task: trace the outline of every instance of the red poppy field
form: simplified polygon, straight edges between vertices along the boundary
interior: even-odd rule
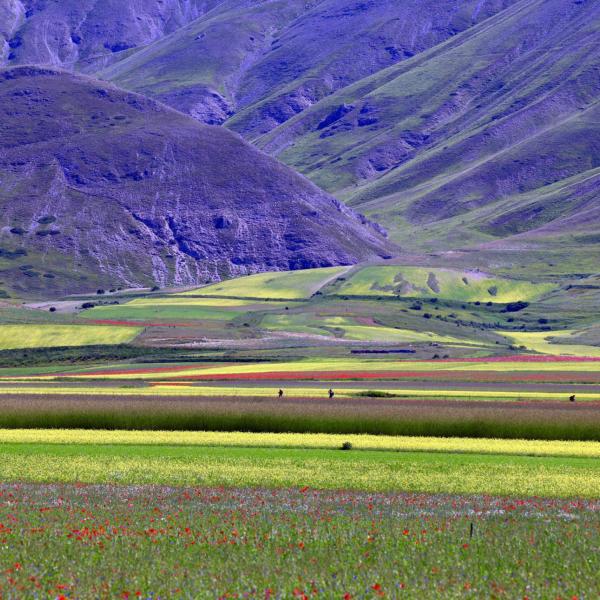
[[[147,598],[335,598],[347,600],[362,598],[546,598],[556,600],[592,598],[600,596],[600,505],[594,501],[545,500],[533,498],[509,499],[486,496],[465,497],[417,494],[373,494],[338,491],[320,492],[305,488],[291,490],[176,488],[152,486],[6,485],[0,486],[0,597],[5,598]]]
[[[338,380],[426,380],[449,381],[486,382],[541,382],[554,383],[567,382],[600,383],[600,372],[573,372],[569,371],[549,372],[511,372],[489,371],[472,371],[466,370],[454,371],[343,371],[331,370],[333,371],[281,371],[228,374],[214,374],[174,375],[170,380],[195,381],[299,381]],[[146,373],[157,373],[161,372],[147,370]]]

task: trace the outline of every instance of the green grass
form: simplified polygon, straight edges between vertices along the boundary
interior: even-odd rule
[[[391,296],[396,295],[409,298],[441,298],[458,302],[482,302],[507,303],[520,300],[529,301],[536,299],[556,288],[554,284],[536,284],[528,282],[493,277],[477,271],[461,271],[448,269],[401,266],[375,266],[362,268],[340,286],[336,293],[361,296]]]
[[[594,598],[599,596],[598,571],[599,517],[591,503],[485,497],[471,498],[406,494],[387,495],[301,490],[212,489],[111,486],[20,485],[1,486],[0,516],[3,550],[0,554],[0,594],[7,598],[128,598],[208,598],[247,597],[264,599],[306,597],[378,599],[382,594],[387,597],[455,599],[466,597]]]
[[[323,489],[349,489],[371,491],[407,491],[441,493],[516,495],[538,495],[552,497],[600,497],[600,464],[597,459],[562,457],[544,457],[375,451],[345,452],[340,450],[174,446],[67,444],[5,444],[0,449],[0,481],[101,483],[270,487],[294,487],[307,486]]]
[[[85,319],[104,320],[134,320],[156,322],[171,320],[232,320],[244,314],[246,310],[257,305],[249,301],[228,299],[217,299],[185,298],[173,296],[168,298],[142,299],[137,299],[122,305],[100,306],[87,310],[82,315]]]
[[[570,342],[577,341],[572,339],[573,331],[569,330],[564,330],[560,331],[538,332],[502,332],[517,345],[523,345],[529,350],[545,354],[556,355],[570,355],[579,356],[600,357],[600,346],[596,346],[584,345]]]
[[[302,270],[287,272],[279,272],[263,273],[235,279],[186,292],[182,295],[218,296],[240,298],[286,299],[291,300],[307,299],[334,278],[348,270],[348,267],[330,267],[328,268]]]
[[[289,331],[314,335],[333,336],[353,341],[396,343],[413,343],[432,342],[465,345],[469,344],[469,340],[451,336],[437,334],[433,332],[424,330],[420,331],[373,325],[362,325],[355,319],[338,316],[321,316],[308,313],[298,313],[287,315],[266,315],[261,322],[262,327],[279,331]]]
[[[119,344],[128,342],[135,338],[143,329],[135,327],[76,325],[29,324],[19,325],[0,325],[0,350],[24,348],[58,347]]]

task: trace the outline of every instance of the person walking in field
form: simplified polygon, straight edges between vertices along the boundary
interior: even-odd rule
[[[328,392],[329,399],[333,399],[335,394],[334,393],[333,389],[330,388]]]
[[[278,393],[278,397],[281,399],[283,397],[284,393],[282,389],[279,389]]]

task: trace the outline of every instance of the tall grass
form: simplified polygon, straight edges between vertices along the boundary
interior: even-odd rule
[[[0,411],[0,428],[37,428],[188,431],[222,431],[359,434],[487,438],[557,440],[581,440],[600,441],[600,426],[597,420],[581,419],[518,419],[494,415],[469,417],[458,411],[456,418],[443,414],[436,416],[433,411],[426,411],[422,414],[400,415],[392,418],[388,415],[374,416],[324,413],[305,414],[249,410],[241,411],[207,409],[199,406],[197,410],[187,408],[171,410],[167,407],[150,410],[128,406],[118,410],[93,407],[79,407],[72,410],[18,410]]]

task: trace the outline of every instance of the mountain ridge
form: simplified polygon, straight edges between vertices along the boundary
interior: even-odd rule
[[[600,93],[600,4],[589,0],[412,0],[402,3],[385,0],[302,0],[252,2],[245,0],[149,0],[140,12],[142,24],[130,23],[133,3],[111,1],[102,7],[91,0],[46,4],[40,0],[0,0],[0,16],[10,4],[33,12],[12,28],[7,44],[17,64],[36,48],[35,31],[46,30],[55,18],[64,31],[90,31],[78,41],[78,60],[70,66],[169,104],[203,122],[224,125],[303,174],[320,187],[385,225],[395,243],[414,252],[441,252],[454,249],[530,245],[542,249],[574,244],[581,252],[594,251],[593,238],[600,229],[597,207],[600,202],[598,101]],[[60,47],[62,36],[42,38],[52,47]],[[123,26],[109,32],[107,24],[121,18]],[[88,10],[84,29],[74,17]],[[102,24],[94,34],[94,18]]]

